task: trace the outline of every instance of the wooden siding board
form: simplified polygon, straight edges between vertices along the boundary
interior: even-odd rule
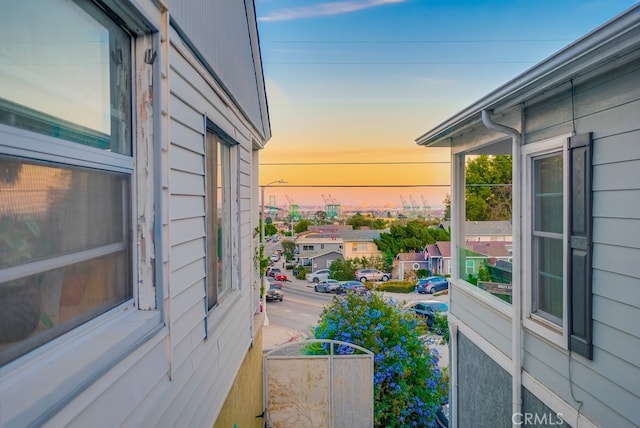
[[[628,304],[622,304],[600,296],[593,296],[593,315],[595,320],[608,325],[632,336],[640,337],[640,322],[634,322],[631,320],[640,320],[640,308],[632,306]]]
[[[582,117],[591,115],[595,113],[615,107],[620,106],[640,100],[640,61],[635,61],[625,66],[590,80],[576,87],[575,96],[575,111],[576,117]]]
[[[636,397],[640,398],[640,371],[638,366],[635,366],[615,355],[616,349],[609,349],[595,348],[594,350],[597,361],[598,374],[628,391]]]
[[[205,139],[202,129],[197,132],[181,123],[176,121],[170,121],[171,149],[181,148],[204,156],[205,150]],[[204,171],[204,165],[203,165],[201,171]]]
[[[510,358],[511,354],[511,320],[506,318],[501,314],[492,309],[487,307],[472,297],[469,297],[465,292],[456,293],[456,299],[455,306],[451,308],[453,314],[470,327],[503,353]]]
[[[585,391],[598,391],[598,400],[614,412],[621,415],[626,415],[632,418],[636,422],[640,421],[640,397],[625,390],[618,385],[598,373],[591,370],[586,366],[578,363],[572,365],[572,377],[574,385]]]
[[[184,289],[205,278],[205,265],[204,258],[199,258],[193,262],[174,270],[170,272],[169,280],[171,285],[171,295],[177,294],[183,291]]]
[[[172,247],[170,252],[171,268],[172,270],[189,264],[195,261],[205,257],[205,239],[197,239],[192,241],[186,242]]]
[[[176,195],[205,196],[205,183],[204,176],[173,170],[170,173],[171,186],[172,194]]]
[[[593,269],[599,269],[607,271],[620,273],[637,279],[640,278],[640,263],[637,262],[640,260],[640,249],[636,249],[602,244],[596,244],[593,248]]]
[[[181,302],[184,307],[183,313],[179,316],[176,314],[175,320],[171,320],[172,342],[173,346],[174,346],[180,343],[193,332],[202,340],[204,340],[205,334],[204,321],[205,323],[205,309],[203,299],[197,299],[190,302]],[[198,296],[197,292],[193,295]],[[198,285],[197,283],[194,287]]]
[[[190,218],[177,220],[172,223],[169,240],[171,245],[173,246],[200,238],[205,238],[206,234],[206,227],[204,218],[199,217]]]
[[[204,175],[205,167],[204,155],[184,148],[174,144],[172,144],[170,150],[169,165],[172,171],[176,172],[189,173],[192,175],[197,175],[201,176]],[[202,136],[191,136],[195,139],[201,139]],[[174,187],[173,178],[171,180],[172,189]]]
[[[640,131],[636,130],[620,134],[612,135],[601,137],[594,141],[593,148],[593,161],[594,165],[600,165],[627,161],[633,159],[640,159],[640,144],[637,143],[640,141]]]
[[[640,248],[640,229],[636,220],[621,218],[594,218],[593,235],[593,242],[599,244],[613,245],[632,248]]]
[[[622,190],[640,190],[640,174],[637,173],[640,171],[640,159],[616,163],[593,166],[593,191],[613,190],[617,191]]]
[[[597,347],[611,352],[615,352],[616,356],[634,366],[640,368],[640,354],[637,349],[640,349],[640,338],[628,335],[628,334],[610,326],[599,322],[594,322],[594,340]]]
[[[628,219],[640,220],[640,191],[634,190],[622,190],[620,191],[606,191],[594,192],[593,197],[593,217],[629,218]]]
[[[194,196],[176,195],[171,194],[169,203],[170,205],[170,220],[173,221],[180,219],[196,217],[204,217],[205,211],[205,200],[203,196],[198,197]]]
[[[638,113],[640,110],[640,100],[613,107],[582,117],[576,118],[576,128],[581,132],[589,132],[593,131],[596,139],[602,136],[607,136],[631,132],[640,129],[640,120],[638,120]]]
[[[210,80],[205,80],[201,74],[202,70],[197,70],[189,67],[189,63],[185,55],[189,55],[188,53],[177,49],[174,45],[171,54],[173,60],[172,69],[176,76],[175,82],[173,82],[172,91],[177,94],[183,99],[188,100],[197,110],[202,112],[207,115],[210,119],[231,136],[237,139],[239,143],[245,143],[250,142],[249,136],[250,134],[239,118],[229,112],[228,102],[221,98],[217,90],[211,86],[215,84]],[[248,136],[245,138],[241,137],[244,135]]]
[[[99,399],[87,400],[83,403],[82,409],[69,426],[78,427],[86,427],[95,426],[98,420],[102,426],[123,426],[123,421],[136,412],[138,403],[143,402],[149,391],[158,383],[164,383],[167,379],[168,364],[164,347],[159,343],[152,347],[144,350],[142,355],[136,355],[137,361],[128,367],[125,373],[121,373],[117,376],[105,376],[90,387],[94,394],[99,394]],[[132,378],[136,378],[136,382],[131,382]],[[131,356],[127,358],[135,358]]]
[[[171,119],[181,124],[195,132],[204,135],[205,129],[204,118],[202,112],[198,112],[189,104],[174,94],[170,92]]]
[[[200,305],[200,311],[204,314],[204,309],[205,305],[204,301],[205,295],[205,281],[202,279],[185,288],[181,293],[173,294],[172,297],[172,318],[179,319],[190,310],[192,310],[195,304],[196,306]]]
[[[616,272],[610,272],[594,269],[593,274],[593,294],[604,297],[622,303],[631,305],[640,308],[640,289],[637,278],[633,278],[628,276],[622,275]]]

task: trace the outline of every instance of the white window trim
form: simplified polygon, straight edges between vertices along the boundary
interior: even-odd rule
[[[527,253],[523,254],[522,264],[523,274],[523,326],[531,332],[546,339],[564,349],[568,349],[568,274],[567,270],[568,230],[569,220],[568,216],[569,180],[568,173],[569,169],[567,152],[568,148],[568,138],[572,134],[566,134],[522,146],[522,163],[521,179],[522,187],[521,191],[522,195],[523,230],[522,237],[523,248],[530,249]],[[532,239],[531,233],[532,227],[532,193],[533,189],[532,174],[532,158],[555,152],[561,152],[563,157],[563,293],[563,312],[562,327],[532,312],[532,263],[531,259]]]

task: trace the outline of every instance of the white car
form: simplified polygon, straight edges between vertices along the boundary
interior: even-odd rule
[[[307,278],[308,282],[317,283],[321,281],[329,279],[329,269],[320,269],[316,271],[306,275],[306,280]]]

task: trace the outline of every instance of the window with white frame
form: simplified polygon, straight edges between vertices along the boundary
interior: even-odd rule
[[[132,35],[90,2],[53,1],[40,1],[35,8],[32,2],[19,2],[3,10],[0,43],[3,59],[0,66],[0,366],[58,337],[85,322],[132,298],[133,294],[132,213],[132,181],[134,166],[132,143]]]
[[[563,136],[525,145],[522,150],[524,177],[522,184],[524,224],[523,247],[530,250],[523,252],[523,266],[525,270],[524,288],[526,319],[528,327],[543,334],[551,332],[559,344],[565,345],[564,332],[566,327],[567,299],[566,291],[567,273],[566,241],[568,200],[567,181],[566,136]]]
[[[563,188],[564,178],[563,155],[561,151],[530,157],[532,190],[531,195],[532,208],[531,213],[531,312],[548,320],[558,325],[562,325],[564,310],[563,286],[564,282],[564,195]]]

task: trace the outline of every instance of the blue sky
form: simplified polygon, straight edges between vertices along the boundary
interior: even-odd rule
[[[401,206],[400,195],[426,198],[432,206],[441,205],[449,185],[448,151],[417,147],[414,139],[493,90],[633,5],[634,1],[616,0],[456,1],[402,0],[359,0],[337,1],[295,0],[255,0],[273,137],[261,154],[261,185],[282,178],[288,181],[288,188],[267,188],[267,194],[275,194],[278,205],[286,204],[285,196],[300,204],[323,204],[321,193],[330,193],[341,205],[378,206]]]

